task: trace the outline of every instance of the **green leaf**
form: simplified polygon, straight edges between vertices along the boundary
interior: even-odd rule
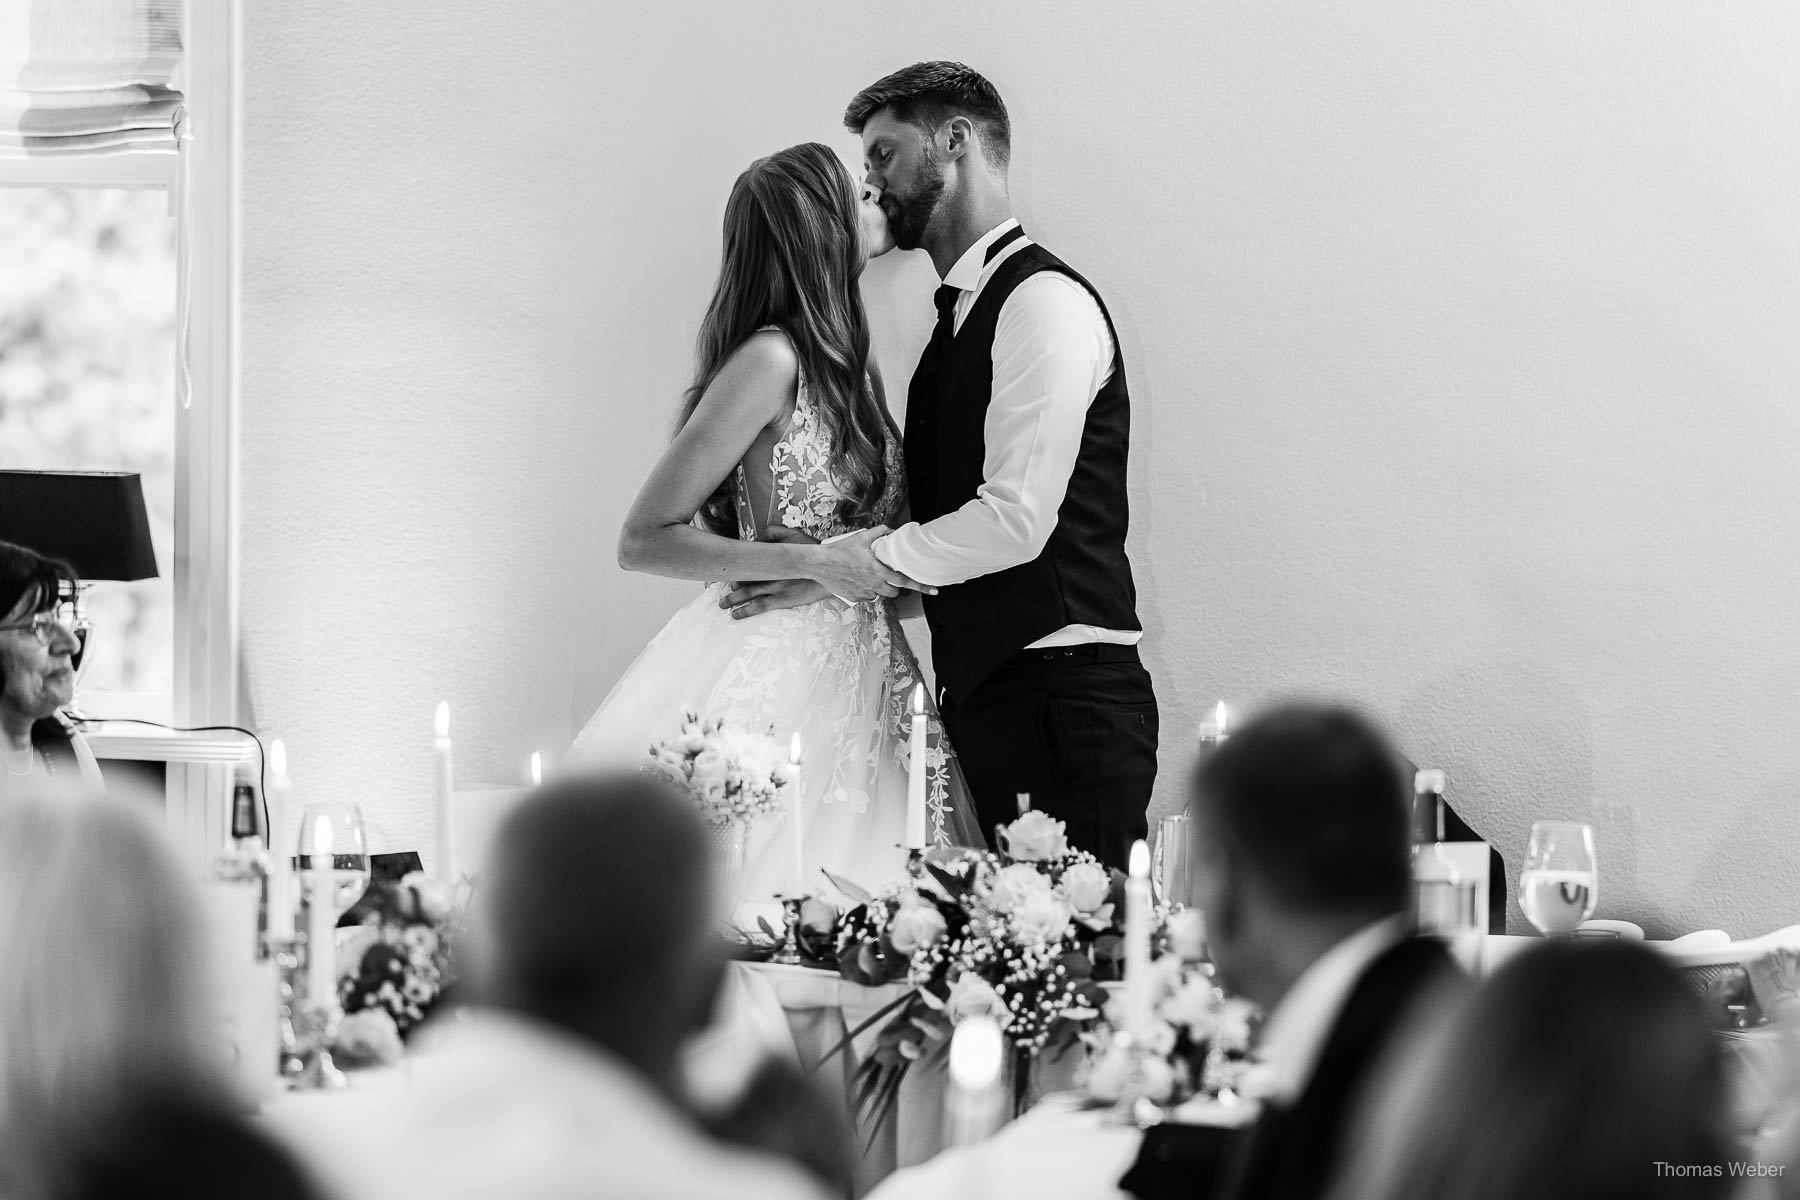
[[[831,883],[835,887],[853,902],[866,905],[872,902],[874,898],[871,894],[857,884],[842,878],[821,867],[821,872]]]
[[[759,915],[757,918],[757,923],[761,930],[772,938],[779,939],[775,930],[769,923],[765,917]]]
[[[821,1057],[814,1070],[828,1061],[847,1046],[864,1032],[889,1015],[915,999],[917,994],[916,990],[910,991],[878,1010],[854,1029],[849,1031]]]

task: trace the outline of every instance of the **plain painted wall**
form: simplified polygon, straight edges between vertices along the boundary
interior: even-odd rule
[[[287,738],[301,795],[361,799],[378,849],[431,846],[429,724],[436,699],[451,700],[463,779],[515,780],[534,746],[556,755],[691,585],[624,575],[613,562],[617,524],[669,428],[716,263],[719,216],[732,179],[755,156],[803,139],[858,153],[838,122],[847,97],[888,70],[921,58],[956,57],[990,74],[1012,106],[1014,202],[1029,229],[1097,282],[1117,316],[1135,397],[1132,549],[1165,724],[1158,812],[1179,801],[1198,717],[1220,696],[1248,710],[1293,693],[1356,699],[1385,717],[1412,758],[1447,769],[1452,800],[1518,866],[1532,818],[1587,818],[1598,829],[1602,913],[1674,932],[1715,925],[1752,935],[1800,918],[1793,815],[1800,786],[1800,639],[1794,637],[1800,368],[1800,11],[1781,3],[1213,3],[636,4],[332,3],[249,5],[246,40],[244,604],[249,689],[257,720]],[[930,264],[902,255],[873,264],[865,282],[881,360],[898,397],[930,324]]]

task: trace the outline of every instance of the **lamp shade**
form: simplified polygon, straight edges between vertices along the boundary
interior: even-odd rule
[[[146,511],[141,478],[136,472],[0,470],[0,539],[28,547],[44,556],[65,559],[83,580],[131,581],[159,576]]]

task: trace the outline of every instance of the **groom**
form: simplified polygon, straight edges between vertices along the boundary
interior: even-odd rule
[[[897,248],[926,250],[943,282],[936,294],[938,321],[909,386],[904,435],[913,522],[877,540],[847,539],[831,548],[872,573],[884,567],[939,590],[924,597],[944,724],[970,785],[984,830],[1017,817],[1016,794],[1029,792],[1033,806],[1064,822],[1070,842],[1123,869],[1131,842],[1143,836],[1156,766],[1158,715],[1152,684],[1136,650],[1142,634],[1126,550],[1129,399],[1125,369],[1110,319],[1093,285],[1028,237],[1011,213],[1007,182],[1011,132],[1005,104],[989,80],[960,63],[926,62],[900,70],[865,89],[848,104],[844,123],[862,139],[868,185],[877,191]]]

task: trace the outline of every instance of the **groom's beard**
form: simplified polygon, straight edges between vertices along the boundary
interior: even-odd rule
[[[903,198],[889,192],[883,198],[883,205],[887,212],[889,230],[896,247],[903,250],[913,250],[921,247],[924,234],[941,200],[945,187],[945,173],[928,146],[920,174],[924,177],[915,195]]]

